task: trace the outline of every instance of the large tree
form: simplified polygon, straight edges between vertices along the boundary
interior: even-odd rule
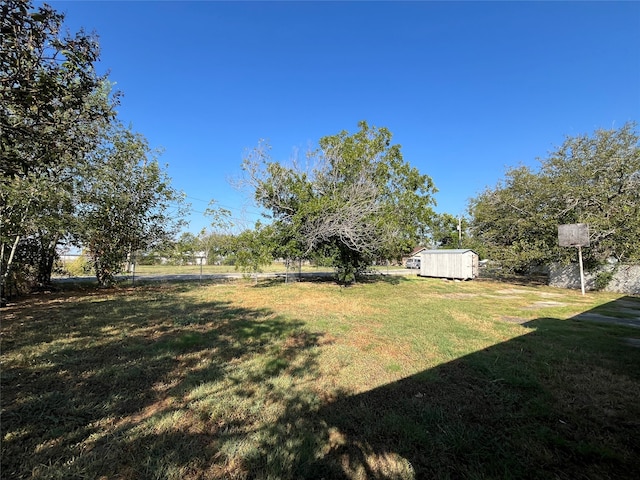
[[[467,219],[463,219],[460,217],[456,217],[448,213],[435,214],[432,222],[427,228],[428,240],[431,247],[449,249],[462,247],[461,241],[463,225],[467,223]]]
[[[100,133],[113,118],[117,95],[111,95],[106,76],[97,75],[94,65],[100,52],[97,38],[81,31],[74,35],[61,33],[64,16],[45,4],[35,9],[30,1],[6,0],[0,4],[0,282],[2,288],[11,276],[14,258],[21,258],[36,266],[39,283],[48,281],[56,245],[65,229],[63,225],[72,209],[72,193],[68,190],[77,165],[94,146]],[[35,243],[38,247],[28,249],[34,254],[30,257],[17,250]]]
[[[172,187],[166,172],[162,169],[144,137],[121,126],[114,126],[98,148],[90,155],[90,160],[78,180],[78,189],[80,201],[78,213],[77,239],[89,254],[100,285],[107,286],[112,283],[116,274],[121,272],[128,259],[137,252],[156,248],[173,237],[181,225],[183,195]]]
[[[505,179],[493,188],[488,188],[470,203],[474,237],[486,246],[490,257],[501,261],[506,268],[516,271],[526,271],[529,267],[556,261],[568,261],[576,255],[572,249],[558,247],[557,228],[558,224],[587,223],[590,228],[590,247],[585,250],[586,259],[591,266],[613,258],[621,262],[640,261],[640,145],[635,123],[628,123],[618,129],[598,130],[592,134],[566,138],[565,142],[541,162],[538,171],[524,165],[508,170]]]
[[[261,145],[244,158],[243,168],[254,191],[256,202],[272,213],[274,227],[282,237],[280,244],[304,256],[320,250],[333,258],[341,282],[350,283],[377,258],[397,257],[414,246],[432,215],[434,186],[431,179],[403,160],[400,146],[391,144],[392,134],[388,129],[371,127],[363,120],[354,134],[343,131],[338,134],[321,138],[317,149],[310,153],[308,167],[303,168],[297,163],[288,165],[270,160],[268,149]]]

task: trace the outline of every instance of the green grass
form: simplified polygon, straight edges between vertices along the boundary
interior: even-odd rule
[[[104,291],[69,291],[25,299],[1,310],[2,479],[107,478],[135,479],[438,478],[636,478],[640,472],[640,349],[636,345],[640,330],[611,324],[576,321],[571,317],[587,311],[632,317],[639,299],[599,292],[582,297],[579,292],[485,281],[464,282],[402,278],[341,288],[330,282],[279,283],[274,281],[209,284],[161,284]]]

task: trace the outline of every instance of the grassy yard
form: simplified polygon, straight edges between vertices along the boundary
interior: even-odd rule
[[[460,282],[412,278],[396,278],[342,289],[331,282],[282,283],[274,281],[195,284],[151,284],[132,289],[70,291],[29,298],[1,310],[2,478],[205,479],[401,479],[516,478],[601,479],[640,478],[640,329],[572,318],[584,312],[627,318],[640,311],[640,299],[607,293],[591,294],[486,281]]]

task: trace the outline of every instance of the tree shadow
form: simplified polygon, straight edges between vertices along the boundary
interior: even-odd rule
[[[492,281],[510,284],[510,285],[525,286],[535,286],[548,285],[548,275],[540,274],[518,274],[496,273],[489,273],[481,271],[480,276],[475,279],[477,281]]]
[[[339,285],[346,288],[360,284],[367,284],[384,283],[396,285],[409,280],[401,275],[389,275],[382,273],[376,273],[376,272],[358,277],[357,281],[347,285],[343,285],[338,282],[334,274],[327,274],[326,272],[318,273],[313,273],[305,272],[300,277],[296,274],[289,274],[288,278],[283,274],[279,274],[275,277],[269,278],[262,278],[252,286],[258,288],[267,288],[281,285],[285,283],[303,283]]]
[[[640,473],[640,404],[640,342],[636,331],[605,323],[583,323],[578,316],[572,319],[540,318],[523,323],[521,336],[381,387],[355,395],[343,391],[318,408],[308,404],[304,409],[295,401],[269,432],[266,450],[273,451],[288,441],[292,448],[280,452],[280,458],[296,458],[284,478],[366,479],[435,478],[537,478],[584,479],[637,478]],[[593,310],[609,312],[633,306],[640,312],[640,301],[628,296]]]
[[[225,301],[194,301],[180,296],[194,289],[183,284],[170,287],[155,285],[131,295],[126,291],[67,293],[30,301],[28,310],[15,305],[2,312],[2,478],[17,478],[201,478],[202,474],[210,470],[225,436],[236,431],[245,431],[251,423],[246,417],[221,419],[208,416],[208,406],[194,407],[208,398],[197,393],[207,388],[224,388],[235,391],[229,401],[250,397],[284,372],[291,378],[312,374],[316,368],[313,350],[320,340],[320,335],[306,330],[302,322],[281,318],[268,309],[245,308]]]
[[[363,277],[358,279],[358,283],[366,284],[379,283],[385,283],[393,285],[398,285],[409,280],[410,279],[403,275],[396,275],[386,274],[382,272],[372,272],[372,273]]]
[[[636,330],[609,323],[584,322],[584,315],[640,312],[640,301],[634,297],[622,298],[567,320],[543,318],[523,322],[521,336],[358,395],[345,391],[318,392],[313,381],[322,375],[317,356],[318,347],[332,340],[306,329],[303,322],[282,318],[267,309],[248,308],[225,301],[194,301],[192,285],[150,286],[132,296],[126,292],[66,294],[30,302],[28,310],[10,306],[2,320],[2,478],[316,478],[320,479],[487,478],[632,479],[640,473],[640,405],[640,335]]]

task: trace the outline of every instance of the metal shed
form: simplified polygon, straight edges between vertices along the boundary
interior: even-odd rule
[[[439,250],[428,250],[421,252],[421,263],[419,276],[444,278],[459,279],[463,280],[472,279],[478,276],[479,262],[479,257],[477,253],[470,249],[443,249]]]

